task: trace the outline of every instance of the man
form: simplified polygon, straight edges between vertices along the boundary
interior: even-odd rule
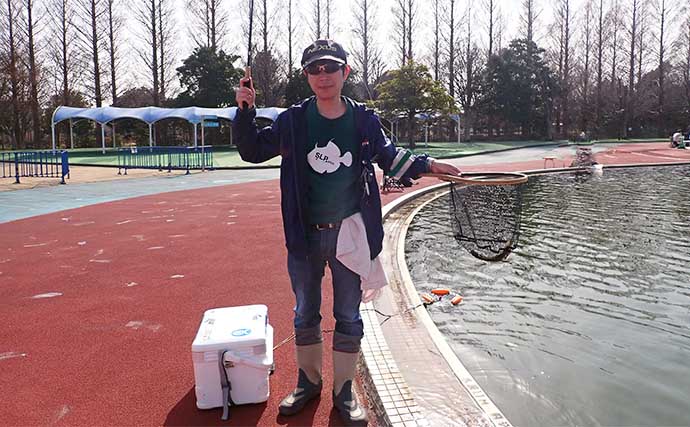
[[[363,328],[359,307],[363,294],[361,287],[371,278],[347,268],[338,254],[342,242],[341,229],[362,224],[366,262],[374,262],[382,247],[383,233],[380,195],[372,162],[376,162],[388,175],[399,179],[408,185],[423,172],[459,174],[459,170],[450,164],[394,147],[383,133],[377,116],[363,105],[341,95],[343,85],[350,72],[346,53],[340,44],[330,40],[317,40],[303,51],[301,65],[315,96],[291,107],[278,116],[272,126],[258,130],[255,121],[255,91],[247,75],[237,90],[236,100],[239,107],[233,124],[238,148],[243,160],[257,164],[281,154],[281,203],[288,258],[288,270],[296,300],[294,324],[298,373],[297,388],[280,403],[280,414],[290,415],[298,412],[321,392],[322,339],[320,322],[321,282],[327,262],[333,278],[335,330],[333,337],[334,405],[346,424],[366,424],[366,411],[358,403],[352,387]],[[369,300],[376,292],[366,288],[365,297]]]
[[[680,146],[684,145],[683,144],[683,136],[680,130],[680,129],[672,135],[672,148],[684,148]]]

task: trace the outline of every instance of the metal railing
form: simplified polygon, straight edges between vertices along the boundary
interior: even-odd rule
[[[212,146],[200,146],[196,147],[141,147],[119,148],[117,154],[118,174],[122,174],[122,169],[127,176],[127,169],[157,169],[161,171],[167,169],[169,173],[173,170],[186,170],[188,175],[191,169],[213,169],[213,153]]]
[[[66,184],[65,177],[69,177],[69,156],[67,151],[18,151],[14,152],[0,153],[0,168],[2,172],[2,178],[15,178],[15,183],[20,183],[20,178],[24,177],[61,178],[61,184]]]

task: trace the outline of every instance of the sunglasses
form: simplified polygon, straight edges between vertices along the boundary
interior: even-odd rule
[[[333,61],[326,61],[324,62],[317,62],[307,65],[304,69],[308,74],[313,75],[318,75],[323,71],[329,74],[334,73],[342,69],[343,65]]]

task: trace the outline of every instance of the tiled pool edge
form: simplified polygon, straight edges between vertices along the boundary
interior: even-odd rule
[[[375,312],[373,303],[361,304],[362,317],[365,329],[358,369],[360,374],[361,384],[369,400],[369,404],[376,416],[377,425],[386,426],[427,426],[431,425],[416,402],[391,353]],[[457,357],[436,327],[425,308],[420,306],[413,311],[420,320],[457,379],[471,396],[475,403],[484,413],[487,420],[494,426],[511,427],[513,426],[484,392]],[[404,261],[404,251],[398,250],[405,237],[404,232],[399,238],[400,242],[391,250],[398,252],[393,255],[398,258],[404,286],[409,296],[419,304],[420,300]],[[448,185],[443,183],[415,191],[384,206],[383,211],[384,220],[399,207],[415,199]],[[405,229],[411,222],[413,217],[428,201],[415,209],[407,219]]]
[[[361,345],[361,353],[358,365],[358,371],[361,384],[366,394],[378,426],[410,427],[415,426],[429,426],[430,424],[424,417],[414,399],[409,388],[393,358],[375,312],[373,303],[362,303],[360,309],[364,326],[364,335]],[[444,183],[420,189],[399,198],[385,205],[382,210],[384,222],[391,212],[400,206],[425,194],[447,185]]]

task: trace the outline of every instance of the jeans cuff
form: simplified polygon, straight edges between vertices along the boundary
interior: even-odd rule
[[[348,335],[335,331],[333,337],[333,350],[341,352],[350,353],[358,353],[360,350],[362,336],[356,336]]]
[[[323,342],[322,334],[320,325],[314,327],[308,328],[295,328],[295,342],[297,346],[311,345]]]

